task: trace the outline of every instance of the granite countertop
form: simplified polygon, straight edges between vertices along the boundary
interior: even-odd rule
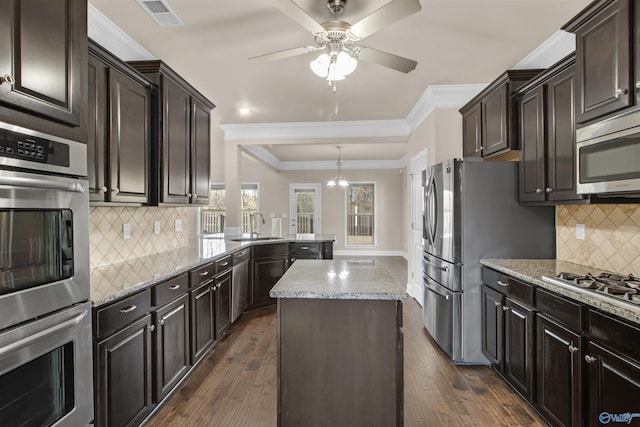
[[[270,292],[270,296],[274,298],[342,299],[385,300],[403,300],[408,298],[407,292],[377,260],[297,260],[287,271]]]
[[[179,248],[169,251],[112,264],[92,267],[90,273],[91,295],[90,299],[94,307],[100,306],[186,272],[194,268],[251,246],[287,242],[312,242],[335,241],[335,234],[321,234],[315,235],[303,234],[301,235],[287,235],[280,238],[270,240],[248,241],[238,242],[220,237],[208,236],[201,236],[193,241],[189,246]]]
[[[640,306],[618,299],[599,294],[592,290],[570,285],[561,285],[546,282],[542,280],[542,276],[552,277],[561,272],[570,272],[580,274],[590,273],[597,275],[604,271],[598,269],[569,262],[552,259],[482,259],[481,264],[521,280],[552,291],[585,304],[636,323],[640,323]]]

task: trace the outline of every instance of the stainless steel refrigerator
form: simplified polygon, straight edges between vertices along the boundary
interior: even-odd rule
[[[518,162],[471,161],[452,159],[431,167],[423,173],[424,206],[423,215],[423,282],[424,286],[423,321],[428,332],[445,352],[458,364],[489,364],[481,352],[481,267],[479,260],[483,258],[555,258],[555,208],[551,206],[527,206],[518,204]]]

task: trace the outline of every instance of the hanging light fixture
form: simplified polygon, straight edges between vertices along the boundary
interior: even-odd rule
[[[348,182],[344,179],[343,179],[342,175],[341,166],[342,166],[340,153],[341,153],[342,146],[337,146],[338,152],[338,159],[337,163],[338,171],[338,175],[327,182],[327,186],[332,187],[336,186],[337,185],[345,188],[349,186]]]

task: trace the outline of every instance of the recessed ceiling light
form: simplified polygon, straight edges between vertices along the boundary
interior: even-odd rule
[[[247,115],[251,113],[251,110],[249,108],[243,107],[241,108],[239,108],[238,111],[241,115]]]

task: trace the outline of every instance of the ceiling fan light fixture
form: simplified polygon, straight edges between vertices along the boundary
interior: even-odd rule
[[[314,60],[310,62],[310,67],[313,72],[319,77],[326,78],[329,72],[329,67],[331,60],[329,54],[323,53]]]
[[[340,71],[340,73],[346,76],[350,75],[356,68],[358,64],[357,60],[355,58],[345,51],[341,51],[337,56],[336,61],[336,65]]]

